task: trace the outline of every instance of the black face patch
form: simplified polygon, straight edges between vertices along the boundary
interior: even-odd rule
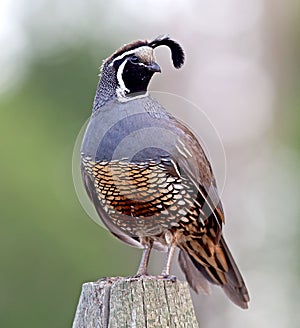
[[[120,66],[124,61],[124,60],[128,60],[126,59],[130,58],[129,54],[128,56],[124,56],[126,57],[120,59],[113,62],[113,67],[115,68],[116,72],[117,72]]]
[[[134,59],[133,60],[129,59],[128,59],[124,67],[122,75],[122,79],[124,83],[124,84],[129,91],[129,94],[138,93],[145,93],[147,90],[148,85],[154,73],[154,72],[149,70],[146,65],[138,62]]]

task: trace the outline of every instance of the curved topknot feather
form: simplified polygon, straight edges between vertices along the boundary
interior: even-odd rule
[[[123,54],[124,53],[137,48],[145,46],[148,46],[154,49],[155,48],[161,46],[167,46],[171,50],[171,54],[172,60],[174,67],[178,69],[183,65],[185,57],[184,52],[182,48],[177,42],[173,40],[167,35],[161,35],[151,41],[141,40],[137,40],[125,45],[117,50],[109,57],[105,60],[106,63],[112,61],[117,57]]]
[[[185,57],[184,52],[182,48],[177,42],[173,40],[167,35],[163,35],[158,37],[152,41],[148,43],[148,47],[149,46],[153,48],[164,45],[170,48],[171,52],[172,59],[174,67],[178,69],[183,65]]]

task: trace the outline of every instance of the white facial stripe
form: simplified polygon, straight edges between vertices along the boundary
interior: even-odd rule
[[[127,90],[127,92],[131,91],[125,86],[122,76],[124,68],[128,60],[127,58],[119,67],[117,73],[117,79],[119,86],[119,92],[121,92],[125,97],[125,93]]]
[[[110,66],[112,66],[114,62],[123,58],[126,56],[136,53],[139,51],[144,51],[149,49],[151,47],[146,46],[143,46],[136,48],[123,53],[123,54],[120,55],[113,60],[109,65]]]

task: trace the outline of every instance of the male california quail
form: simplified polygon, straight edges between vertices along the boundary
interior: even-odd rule
[[[244,281],[222,235],[222,225],[224,221],[224,215],[210,163],[194,134],[182,123],[176,119],[147,93],[147,87],[154,73],[161,71],[154,57],[154,48],[164,45],[170,48],[174,68],[180,68],[184,61],[184,52],[179,44],[167,36],[161,36],[152,41],[136,41],[122,47],[104,61],[94,101],[92,114],[83,140],[81,152],[81,167],[84,184],[88,194],[104,224],[116,237],[131,245],[145,248],[137,275],[146,274],[149,256],[152,246],[160,249],[168,247],[168,259],[162,274],[168,275],[175,247],[179,247],[179,262],[189,284],[197,292],[209,292],[208,282],[221,286],[229,298],[240,307],[248,308],[249,296]]]

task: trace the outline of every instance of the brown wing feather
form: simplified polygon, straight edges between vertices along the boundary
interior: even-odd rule
[[[188,238],[183,238],[179,244],[181,250],[179,258],[181,267],[184,272],[188,282],[196,292],[203,291],[207,291],[207,287],[203,282],[203,276],[210,282],[221,286],[226,294],[234,303],[243,308],[248,308],[249,295],[243,279],[222,235],[222,225],[225,220],[222,205],[218,195],[215,179],[209,162],[204,152],[197,139],[190,130],[185,127],[182,123],[174,119],[174,124],[184,133],[180,136],[183,147],[176,159],[178,166],[199,191],[198,197],[202,197],[205,201],[202,211],[205,217],[205,226],[206,230],[203,235],[197,236],[190,233]],[[183,152],[185,147],[188,151],[185,155]],[[187,225],[187,232],[191,231]]]
[[[217,242],[220,239],[222,230],[222,225],[225,221],[222,205],[218,195],[216,183],[211,166],[198,140],[192,132],[182,123],[173,117],[173,124],[174,124],[178,130],[179,142],[182,147],[180,151],[174,159],[181,171],[183,171],[192,184],[197,188],[199,196],[205,200],[202,210],[205,214],[208,221],[208,226],[214,228]],[[189,150],[184,154],[185,149]]]

